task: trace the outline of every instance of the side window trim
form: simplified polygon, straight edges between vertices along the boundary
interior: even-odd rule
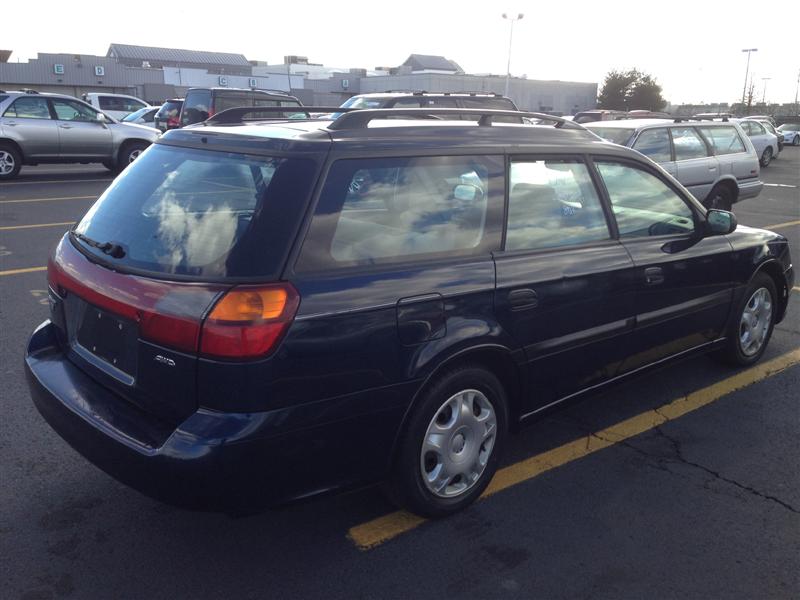
[[[599,184],[604,205],[607,204],[607,209],[614,223],[614,229],[618,240],[622,241],[618,232],[618,226],[613,210],[610,195],[595,162],[616,162],[620,164],[641,170],[655,177],[676,194],[692,212],[695,232],[701,230],[705,218],[693,197],[688,197],[670,181],[665,179],[661,173],[649,165],[644,164],[626,157],[594,154],[589,156],[589,160],[593,174]],[[687,234],[678,233],[638,238],[625,238],[625,243],[639,239],[650,239],[685,238]]]

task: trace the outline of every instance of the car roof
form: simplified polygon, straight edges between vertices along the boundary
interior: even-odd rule
[[[732,119],[725,121],[697,120],[676,118],[672,119],[655,118],[651,119],[624,119],[609,121],[598,121],[581,124],[589,129],[604,128],[628,129],[633,130],[661,126],[667,126],[671,125],[676,126],[700,125],[704,126],[720,126],[729,125],[737,122]]]
[[[247,88],[219,87],[207,87],[199,86],[189,88],[188,91],[199,90],[224,91],[239,92],[244,92],[260,94],[289,96],[290,94],[286,92],[278,90],[263,90]]]
[[[438,92],[416,91],[386,91],[384,92],[375,92],[358,94],[352,97],[386,99],[410,96],[419,96],[423,97],[436,96],[474,97],[499,98],[508,98],[502,95],[491,92],[482,92],[478,91],[474,92],[467,91],[455,92]]]
[[[420,152],[446,152],[454,154],[503,153],[512,147],[516,152],[525,149],[537,152],[578,154],[588,152],[626,156],[638,156],[630,149],[607,142],[585,129],[503,123],[481,126],[475,121],[451,120],[387,119],[371,121],[367,127],[348,129],[336,129],[330,127],[335,121],[327,120],[291,120],[260,122],[231,125],[196,125],[169,131],[162,136],[157,143],[205,149],[283,156],[304,153],[325,153],[332,145],[345,152],[356,152],[367,155],[380,153],[398,155]]]

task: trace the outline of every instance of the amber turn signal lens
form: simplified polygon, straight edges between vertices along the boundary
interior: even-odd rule
[[[266,289],[235,289],[228,292],[217,304],[209,316],[210,319],[220,322],[251,322],[278,318],[284,311],[287,301],[287,291],[282,288],[268,288]]]

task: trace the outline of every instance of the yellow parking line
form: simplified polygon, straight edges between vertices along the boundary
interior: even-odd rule
[[[20,274],[33,272],[44,271],[48,268],[44,266],[42,267],[36,267],[16,269],[8,270],[4,271],[0,271],[0,276],[4,276]]]
[[[792,221],[769,225],[764,226],[763,229],[777,229],[789,227],[796,225],[800,225],[800,220]]]
[[[757,365],[721,381],[677,399],[656,409],[649,410],[605,429],[498,470],[490,484],[480,498],[484,498],[561,466],[650,430],[709,404],[729,394],[780,372],[800,362],[800,348],[768,361]],[[404,511],[398,511],[350,528],[347,535],[359,549],[366,550],[381,544],[424,523],[425,519]]]
[[[70,225],[74,224],[74,220],[69,222],[50,223],[44,224],[21,225],[13,226],[4,226],[0,227],[0,231],[26,229],[48,227],[52,227],[59,226]]]
[[[80,200],[97,199],[99,196],[94,195],[90,196],[81,196],[65,197],[43,198],[28,199],[8,200],[0,200],[0,204],[23,203],[46,202],[51,201]]]

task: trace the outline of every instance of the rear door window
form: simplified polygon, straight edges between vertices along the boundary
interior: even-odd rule
[[[429,258],[474,255],[486,252],[499,242],[498,208],[502,208],[503,162],[501,157],[466,156],[462,157],[436,157],[338,160],[331,168],[297,266],[298,270],[313,270],[339,266],[351,266]]]
[[[251,157],[239,154],[154,145],[125,170],[125,175],[116,179],[80,222],[76,231],[101,244],[109,242],[122,246],[125,255],[112,261],[115,267],[135,269],[148,272],[208,278],[276,275],[303,210],[315,175],[314,162],[308,159]],[[111,260],[98,250],[86,245],[83,249],[104,260]]]
[[[698,127],[699,130],[711,145],[716,155],[723,155],[728,154],[741,153],[746,151],[744,144],[734,126],[719,126],[717,127]]]
[[[658,128],[654,129],[648,129],[641,132],[633,146],[633,148],[640,152],[654,161],[660,163],[672,161],[672,157],[669,133],[666,128]]]
[[[183,126],[204,121],[208,119],[211,106],[211,90],[204,90],[190,90],[187,94],[181,115],[181,124]]]
[[[575,160],[516,161],[511,164],[507,230],[505,250],[543,249],[609,239],[610,235],[600,201],[585,163]]]
[[[51,117],[46,98],[36,97],[20,97],[5,111],[3,117],[9,117],[39,119],[50,119]]]
[[[705,143],[696,130],[692,127],[675,127],[671,129],[676,161],[707,157],[708,155],[708,149]]]

